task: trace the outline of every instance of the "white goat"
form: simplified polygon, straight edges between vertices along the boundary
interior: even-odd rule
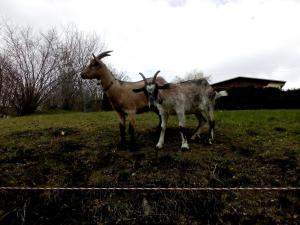
[[[227,91],[215,92],[206,79],[199,79],[182,82],[177,84],[169,83],[160,86],[156,81],[157,76],[159,71],[154,76],[151,83],[148,81],[142,73],[140,73],[146,85],[142,88],[132,90],[136,92],[144,91],[149,101],[149,105],[157,107],[162,120],[160,138],[155,148],[160,149],[163,147],[166,127],[169,115],[176,113],[178,117],[179,123],[180,133],[182,141],[181,148],[183,150],[189,150],[189,146],[187,141],[185,129],[185,114],[195,114],[198,120],[198,125],[191,139],[195,139],[200,136],[200,129],[205,121],[209,121],[209,143],[211,144],[214,138],[214,126],[215,128],[214,111],[215,99],[223,96],[227,96]]]

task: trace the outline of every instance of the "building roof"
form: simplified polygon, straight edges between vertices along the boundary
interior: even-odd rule
[[[244,77],[241,76],[237,77],[230,79],[219,82],[212,84],[212,86],[224,84],[229,83],[233,81],[238,81],[236,80],[242,81],[240,80],[247,81],[255,81],[267,83],[279,83],[283,85],[287,82],[286,81],[274,80],[266,79],[256,78]]]

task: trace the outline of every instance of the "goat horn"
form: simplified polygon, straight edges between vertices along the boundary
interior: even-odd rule
[[[100,53],[102,54],[99,54],[97,58],[100,60],[101,59],[105,57],[110,56],[110,53],[113,51],[109,50],[111,51],[107,51]]]
[[[141,75],[146,85],[147,84],[148,84],[147,80],[144,75],[140,72],[139,74]]]
[[[100,61],[94,54],[93,52],[92,55],[95,61],[99,63],[100,65]]]
[[[153,78],[152,83],[155,83],[157,76],[160,72],[159,69],[155,74]]]

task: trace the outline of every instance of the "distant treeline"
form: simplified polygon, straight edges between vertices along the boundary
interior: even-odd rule
[[[236,88],[232,88],[228,90],[228,96],[217,100],[216,107],[218,109],[230,109],[234,110],[243,109],[300,109],[300,89],[290,90],[285,91],[275,88],[256,88],[252,87],[240,88]]]

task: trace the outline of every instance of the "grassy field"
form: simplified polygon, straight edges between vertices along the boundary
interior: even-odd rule
[[[179,152],[181,142],[176,117],[170,117],[163,150],[156,152],[154,147],[158,139],[155,130],[158,120],[153,113],[140,114],[137,118],[137,133],[138,151],[132,152],[117,149],[119,130],[115,113],[111,112],[82,113],[76,112],[57,112],[5,119],[0,119],[0,186],[67,187],[126,187],[131,186],[144,187],[273,187],[300,186],[300,110],[247,110],[243,111],[216,111],[216,121],[215,142],[212,146],[204,143],[190,142],[191,152]],[[300,224],[300,192],[187,192],[183,193],[147,192],[52,192],[0,191],[0,224],[215,224]],[[191,136],[197,120],[192,115],[187,117],[188,136]]]

